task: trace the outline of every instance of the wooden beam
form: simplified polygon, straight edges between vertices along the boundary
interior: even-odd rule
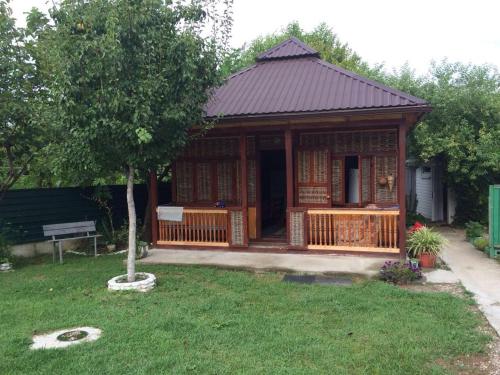
[[[150,180],[149,189],[150,202],[151,208],[150,206],[151,218],[151,237],[153,246],[156,246],[158,239],[158,226],[157,211],[156,211],[158,204],[158,190],[157,177],[156,172],[150,172],[149,175]]]
[[[398,191],[399,213],[400,211],[398,233],[399,231],[399,240],[400,258],[406,258],[406,182],[405,176],[406,172],[406,143],[407,131],[411,125],[412,121],[414,121],[412,117],[408,117],[399,127],[398,136]]]
[[[249,231],[248,230],[248,174],[247,149],[247,135],[243,132],[240,136],[240,140],[239,144],[240,148],[240,158],[241,180],[241,186],[240,190],[241,194],[241,203],[243,218],[243,234],[244,232],[243,245],[248,246]]]
[[[285,129],[285,145],[286,167],[286,196],[287,208],[294,207],[294,187],[293,180],[294,182],[293,173],[293,144],[292,133],[290,129]]]
[[[241,134],[240,137],[240,144],[239,142],[240,150],[240,161],[241,183],[241,189],[240,187],[241,195],[241,207],[245,210],[248,206],[248,194],[247,190],[248,186],[247,149],[247,138],[245,134]]]

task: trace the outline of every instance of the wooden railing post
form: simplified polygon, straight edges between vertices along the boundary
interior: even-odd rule
[[[157,177],[156,172],[152,171],[149,174],[150,180],[149,189],[151,220],[151,234],[152,246],[156,246],[158,239],[158,219],[157,214],[158,198],[158,194]]]
[[[285,150],[286,166],[286,203],[287,213],[286,215],[287,219],[286,232],[287,243],[291,244],[292,241],[291,236],[291,232],[292,228],[289,224],[293,214],[290,211],[294,206],[293,165],[293,142],[291,129],[286,129],[284,135]]]
[[[399,226],[398,226],[400,257],[405,259],[406,255],[406,180],[405,176],[406,170],[406,138],[409,127],[414,121],[413,117],[410,116],[405,119],[405,122],[400,125],[398,133],[398,198],[400,215],[399,218]]]
[[[241,179],[241,205],[243,213],[243,224],[244,238],[243,240],[244,246],[248,246],[248,191],[247,193],[248,185],[248,176],[247,153],[247,138],[245,133],[240,135],[240,157]]]

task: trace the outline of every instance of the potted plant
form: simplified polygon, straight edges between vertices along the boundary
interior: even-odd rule
[[[407,241],[407,250],[409,257],[418,258],[422,267],[427,268],[433,268],[435,265],[437,256],[441,250],[445,240],[442,235],[425,226],[424,226],[419,229],[409,233]]]
[[[148,254],[149,246],[147,242],[142,241],[138,241],[137,244],[137,258],[140,259],[145,258]]]
[[[0,232],[0,271],[7,271],[12,269],[12,265],[10,261],[11,253],[10,245],[6,238]]]
[[[466,238],[470,243],[474,244],[474,242],[476,238],[480,238],[484,235],[485,231],[484,227],[481,223],[473,221],[470,221],[465,224],[465,232]]]

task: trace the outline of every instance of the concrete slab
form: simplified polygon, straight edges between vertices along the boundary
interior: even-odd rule
[[[465,236],[463,231],[447,227],[443,227],[438,230],[447,238],[448,242],[445,246],[440,256],[448,265],[453,272],[459,279],[467,290],[473,293],[476,301],[479,307],[495,330],[500,335],[500,264],[495,260],[488,257],[483,253],[473,247],[469,242],[465,241]]]
[[[454,284],[460,282],[460,281],[456,274],[451,271],[447,270],[440,269],[436,269],[426,273],[424,274],[426,282],[432,283],[443,284]]]
[[[301,254],[283,254],[248,252],[238,252],[206,250],[151,249],[147,257],[137,262],[144,264],[164,264],[203,265],[218,266],[228,268],[235,268],[261,270],[289,271],[318,274],[333,273],[349,273],[370,276],[375,276],[386,259],[379,257],[332,255],[328,254],[323,255]]]

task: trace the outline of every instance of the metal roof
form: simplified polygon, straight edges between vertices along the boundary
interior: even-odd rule
[[[320,59],[318,53],[313,49],[296,39],[292,38],[270,49],[259,56],[256,64],[230,76],[223,85],[215,90],[213,96],[206,106],[206,116],[210,118],[218,116],[229,117],[262,116],[268,115],[325,112],[355,110],[418,107],[427,108],[428,104],[423,100],[361,76]]]
[[[261,54],[257,57],[256,61],[262,61],[275,59],[288,58],[311,56],[320,57],[318,52],[312,48],[296,38],[292,36],[292,38],[285,41],[275,46]]]

